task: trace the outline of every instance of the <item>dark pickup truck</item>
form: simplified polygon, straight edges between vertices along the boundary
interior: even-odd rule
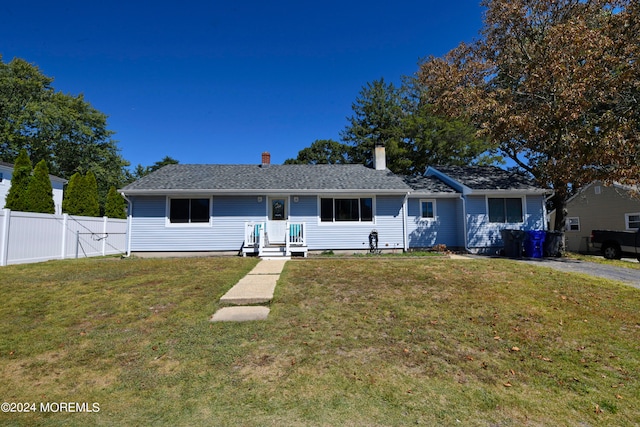
[[[604,257],[608,259],[620,259],[623,255],[636,257],[640,262],[640,230],[636,231],[620,231],[598,230],[593,230],[591,234],[591,245],[594,250],[599,250]]]

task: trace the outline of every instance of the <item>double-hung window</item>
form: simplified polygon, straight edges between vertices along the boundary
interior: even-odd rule
[[[321,198],[320,203],[320,217],[322,222],[342,222],[346,221],[355,222],[369,222],[373,221],[373,198]]]
[[[431,220],[436,218],[436,205],[435,200],[426,200],[422,199],[424,200],[420,200],[420,212],[422,220]]]
[[[171,224],[178,224],[209,223],[210,219],[210,198],[171,198],[169,202],[169,219]]]
[[[523,213],[522,198],[488,198],[489,221],[493,223],[523,223]]]
[[[625,214],[625,218],[626,226],[627,230],[636,230],[640,228],[640,213],[632,213],[628,214]]]
[[[566,219],[566,230],[569,231],[580,231],[580,221],[579,217],[569,217],[567,218]]]

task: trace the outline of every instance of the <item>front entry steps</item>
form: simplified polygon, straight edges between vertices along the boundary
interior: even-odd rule
[[[282,259],[291,260],[290,256],[286,256],[286,249],[284,245],[280,246],[279,244],[274,246],[268,246],[261,248],[259,254],[260,258],[265,259],[279,259],[284,260]]]

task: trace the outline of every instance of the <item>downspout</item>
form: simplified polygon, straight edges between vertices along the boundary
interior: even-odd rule
[[[464,196],[464,194],[460,194],[460,198],[462,202],[463,216],[463,223],[464,243],[464,247],[467,252],[468,253],[472,253],[469,247],[468,246],[468,237],[467,220],[466,203],[466,199]]]
[[[544,229],[547,231],[551,231],[549,214],[550,214],[547,209],[547,204],[554,195],[556,191],[552,191],[550,195],[544,198],[543,210],[544,220]]]
[[[403,205],[403,239],[404,253],[408,252],[408,239],[407,218],[408,214],[407,210],[407,206],[409,193],[406,193],[404,198]]]
[[[125,258],[129,258],[131,256],[131,252],[132,218],[133,202],[127,198],[125,194],[121,192],[121,195],[125,200],[128,204],[127,221],[127,254],[122,256]]]

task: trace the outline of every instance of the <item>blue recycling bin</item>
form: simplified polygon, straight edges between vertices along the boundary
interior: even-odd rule
[[[546,233],[545,231],[535,230],[527,231],[527,238],[524,243],[524,249],[527,255],[532,258],[543,258],[544,252],[544,245]]]

